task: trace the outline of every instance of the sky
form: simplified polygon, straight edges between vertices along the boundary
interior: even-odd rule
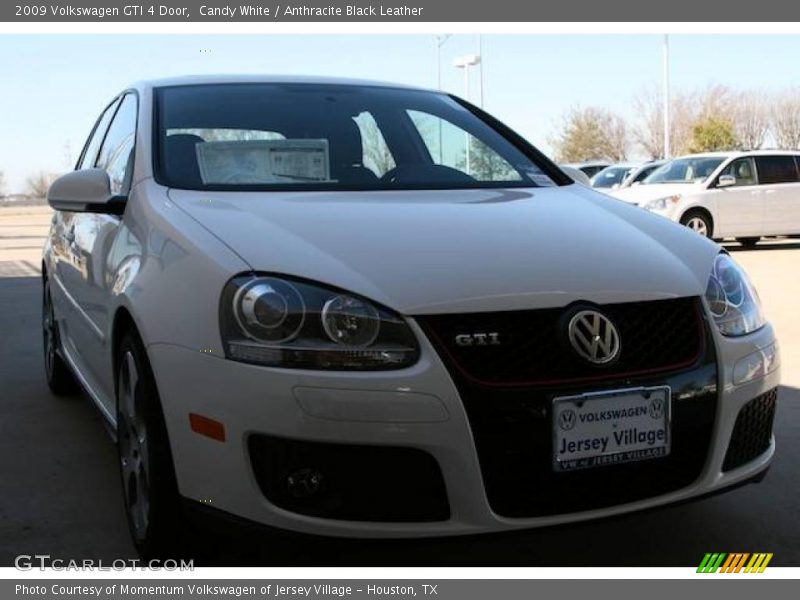
[[[433,35],[122,35],[0,35],[0,172],[4,172],[6,193],[24,193],[26,178],[38,172],[62,172],[71,168],[97,116],[108,101],[128,84],[139,79],[189,74],[230,73],[293,74],[353,77],[437,87],[436,45]],[[482,37],[484,108],[548,154],[552,149],[548,141],[566,111],[573,106],[603,106],[633,120],[632,98],[645,87],[661,85],[663,36],[656,35],[486,35]],[[673,90],[693,90],[717,83],[738,89],[775,90],[800,83],[800,35],[706,35],[670,35],[670,79]],[[441,47],[442,89],[465,96],[464,71],[453,67],[455,57],[478,51],[476,35],[453,35]],[[477,71],[472,67],[470,99],[478,104]]]

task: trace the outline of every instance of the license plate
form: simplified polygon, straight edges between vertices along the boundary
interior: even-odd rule
[[[567,471],[663,457],[670,453],[671,396],[669,386],[646,388],[636,388],[555,398],[553,404],[553,467],[555,471]]]

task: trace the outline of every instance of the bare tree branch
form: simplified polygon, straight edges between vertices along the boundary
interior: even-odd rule
[[[633,99],[634,112],[640,116],[633,128],[633,138],[651,159],[657,159],[664,158],[663,98],[661,90],[656,86],[650,86],[641,90]],[[692,126],[696,118],[696,100],[692,95],[673,91],[670,101],[670,143],[672,155],[685,153],[690,143]]]
[[[770,116],[767,104],[767,99],[764,94],[754,90],[746,90],[736,94],[730,115],[730,120],[734,126],[734,131],[740,149],[747,150],[760,149],[763,145],[770,127]]]
[[[26,182],[28,194],[37,198],[46,198],[49,188],[52,183],[58,176],[57,174],[43,172],[39,172],[29,177]]]
[[[771,114],[772,130],[777,146],[782,149],[800,149],[800,87],[786,90],[776,96],[773,100]]]

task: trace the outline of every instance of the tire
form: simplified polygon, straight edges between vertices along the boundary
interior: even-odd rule
[[[754,248],[759,241],[760,241],[760,237],[745,237],[741,238],[736,238],[737,242],[739,242],[743,247],[748,248]]]
[[[75,394],[79,389],[69,367],[62,357],[62,353],[59,327],[55,318],[50,289],[49,280],[45,278],[43,284],[42,319],[42,325],[44,360],[45,376],[49,388],[54,395],[63,396]]]
[[[681,217],[680,223],[685,226],[693,230],[704,237],[712,238],[713,228],[710,218],[705,213],[697,211],[689,211]]]
[[[125,512],[132,540],[141,557],[146,560],[178,557],[184,554],[185,520],[181,509],[169,441],[157,388],[143,344],[135,332],[127,332],[122,339],[117,354],[117,446]]]

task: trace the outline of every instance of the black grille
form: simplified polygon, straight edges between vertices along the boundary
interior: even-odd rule
[[[753,460],[765,452],[770,446],[777,399],[777,387],[748,402],[740,411],[736,420],[730,442],[723,465],[723,471],[731,470]]]
[[[708,455],[717,401],[717,369],[713,343],[695,298],[599,307],[618,327],[623,348],[628,352],[616,365],[600,371],[567,356],[558,336],[558,322],[568,309],[419,318],[453,377],[469,418],[489,502],[495,513],[506,517],[519,518],[559,514],[595,509],[652,497],[688,486],[699,477]],[[553,397],[629,387],[668,385],[672,391],[671,453],[665,457],[576,471],[554,472],[552,465],[552,405]],[[475,352],[465,353],[447,341],[454,332],[470,332],[471,325],[478,332],[497,331],[502,326],[504,345],[482,361],[479,357],[489,346],[469,348]],[[549,340],[550,348],[539,348],[512,328],[545,331],[538,339]],[[512,384],[515,379],[532,379],[532,383]],[[507,342],[519,339],[519,347]],[[451,350],[458,353],[460,365]],[[542,382],[558,380],[557,384]]]
[[[586,304],[575,304],[568,307],[540,310],[423,316],[418,319],[437,347],[466,378],[483,385],[540,385],[561,383],[567,381],[617,378],[621,376],[671,371],[690,365],[698,359],[703,349],[702,320],[699,298],[682,298],[659,301],[613,304],[598,307],[617,327],[621,343],[620,356],[614,364],[596,368],[576,354],[567,341],[566,327],[570,316]],[[496,333],[501,344],[461,346],[455,343],[456,335]]]
[[[435,459],[426,452],[414,448],[323,443],[286,439],[254,434],[248,442],[253,469],[258,484],[264,495],[275,505],[293,512],[325,518],[361,521],[410,522],[443,521],[450,517],[450,508],[441,471]],[[320,475],[318,490],[314,493],[297,495],[286,482],[291,475],[314,472]]]

